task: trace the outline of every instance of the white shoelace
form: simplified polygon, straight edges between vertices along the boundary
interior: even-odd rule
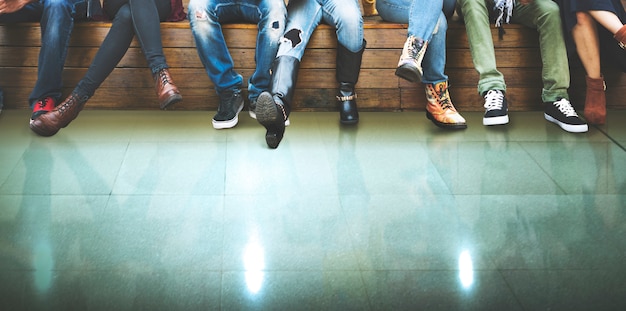
[[[578,116],[575,110],[567,99],[561,99],[561,100],[554,102],[554,106],[556,106],[559,110],[562,113],[567,117],[578,117]]]
[[[488,111],[493,110],[498,110],[502,109],[503,105],[504,95],[500,90],[489,90],[485,96],[484,95],[485,101],[484,108],[488,110]]]

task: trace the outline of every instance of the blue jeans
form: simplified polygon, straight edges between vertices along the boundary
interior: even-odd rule
[[[73,28],[74,18],[78,16],[76,13],[78,5],[82,5],[82,9],[81,13],[85,13],[85,0],[40,0],[39,2],[29,4],[20,10],[14,13],[0,15],[0,22],[34,22],[39,21],[41,26],[41,47],[38,62],[38,74],[37,81],[34,88],[29,97],[29,103],[32,108],[35,102],[46,97],[52,97],[57,101],[61,99],[62,93],[62,74],[67,53],[67,49],[71,32]]]
[[[257,23],[258,29],[255,58],[256,68],[249,80],[248,88],[250,100],[255,100],[260,93],[269,89],[271,64],[275,57],[278,47],[278,43],[284,31],[286,15],[284,0],[190,0],[188,8],[190,24],[200,59],[204,66],[209,77],[215,85],[218,94],[227,90],[240,89],[243,83],[243,79],[241,75],[234,71],[234,64],[225,41],[222,31],[221,24],[225,23],[248,22]]]
[[[356,0],[290,0],[288,6],[288,18],[285,36],[286,40],[282,40],[277,56],[287,55],[301,60],[311,36],[318,25],[323,21],[336,29],[338,43],[350,51],[355,53],[361,50],[363,46],[363,21],[358,1]]]
[[[423,75],[422,82],[432,84],[447,81],[448,77],[444,74],[446,61],[446,48],[447,16],[451,16],[454,11],[456,0],[377,0],[376,4],[379,14],[383,20],[399,23],[408,23],[408,36],[414,36],[429,42],[424,57],[422,64],[423,68]]]

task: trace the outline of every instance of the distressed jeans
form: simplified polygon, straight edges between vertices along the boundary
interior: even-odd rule
[[[363,21],[358,0],[290,0],[288,6],[288,19],[284,38],[281,42],[277,56],[282,56],[287,55],[301,60],[311,36],[318,25],[323,21],[336,29],[337,38],[337,42],[353,53],[360,51],[363,47]]]
[[[0,22],[4,23],[25,22],[35,22],[39,21],[41,26],[41,48],[39,53],[38,66],[38,74],[35,86],[28,99],[31,109],[35,102],[46,97],[51,97],[58,101],[62,98],[62,74],[65,62],[70,35],[73,28],[75,17],[78,17],[77,10],[77,6],[82,5],[80,15],[86,14],[86,0],[40,0],[39,2],[31,3],[27,5],[19,11],[9,14],[4,14],[0,15]]]
[[[243,83],[243,77],[234,70],[234,63],[226,44],[221,25],[227,23],[251,22],[258,24],[258,31],[255,56],[256,68],[249,80],[248,87],[250,100],[255,100],[261,92],[268,90],[270,81],[270,71],[272,62],[276,55],[279,41],[284,31],[286,15],[284,0],[232,0],[228,1],[218,0],[191,0],[188,7],[188,13],[190,25],[200,59],[209,77],[215,85],[218,94],[227,90],[240,89]]]
[[[558,5],[551,0],[535,0],[530,5],[520,5],[518,0],[512,13],[511,22],[518,23],[537,30],[539,34],[540,51],[542,60],[542,80],[543,84],[542,97],[543,102],[553,102],[560,98],[569,99],[568,92],[570,77],[569,67]],[[466,27],[470,49],[474,65],[479,74],[478,91],[481,95],[492,89],[506,91],[506,86],[503,74],[497,69],[495,53],[492,37],[489,14],[494,2],[490,0],[458,0]]]
[[[445,72],[446,58],[446,34],[448,25],[446,15],[450,16],[453,14],[456,0],[377,0],[377,9],[381,18],[387,21],[399,23],[408,23],[407,36],[414,36],[429,42],[422,62],[423,72],[422,83],[433,84],[449,80]]]

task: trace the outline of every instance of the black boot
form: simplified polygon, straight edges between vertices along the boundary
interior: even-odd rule
[[[285,129],[285,123],[289,116],[300,63],[297,58],[289,56],[279,56],[274,61],[272,65],[272,76],[269,89],[269,92],[263,92],[258,96],[255,110],[257,121],[266,128],[266,143],[272,149],[277,148],[283,137]]]
[[[366,43],[364,39],[361,50],[355,53],[350,51],[340,44],[337,46],[336,69],[336,76],[339,86],[337,98],[340,112],[340,122],[343,124],[355,124],[359,122],[359,117],[356,100],[357,96],[355,92],[355,86],[358,80],[361,66],[363,51],[364,53]]]

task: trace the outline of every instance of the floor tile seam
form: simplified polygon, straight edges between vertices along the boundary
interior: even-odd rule
[[[562,194],[569,194],[557,181],[538,160],[538,159],[534,157],[528,149],[524,147],[524,145],[520,143],[518,143],[519,146],[524,152],[532,161],[545,175],[557,188],[558,190],[562,192]],[[554,194],[557,195],[559,194]]]
[[[501,270],[497,270],[497,272],[500,278],[504,283],[506,286],[508,291],[514,298],[517,304],[522,310],[526,310],[523,303],[522,302],[522,297],[518,297],[518,294],[513,290],[513,286],[512,285],[506,277]]]
[[[626,146],[621,144],[618,140],[612,137],[609,133],[599,126],[596,126],[594,125],[595,128],[604,135],[611,141],[621,149],[624,151],[626,151]]]

